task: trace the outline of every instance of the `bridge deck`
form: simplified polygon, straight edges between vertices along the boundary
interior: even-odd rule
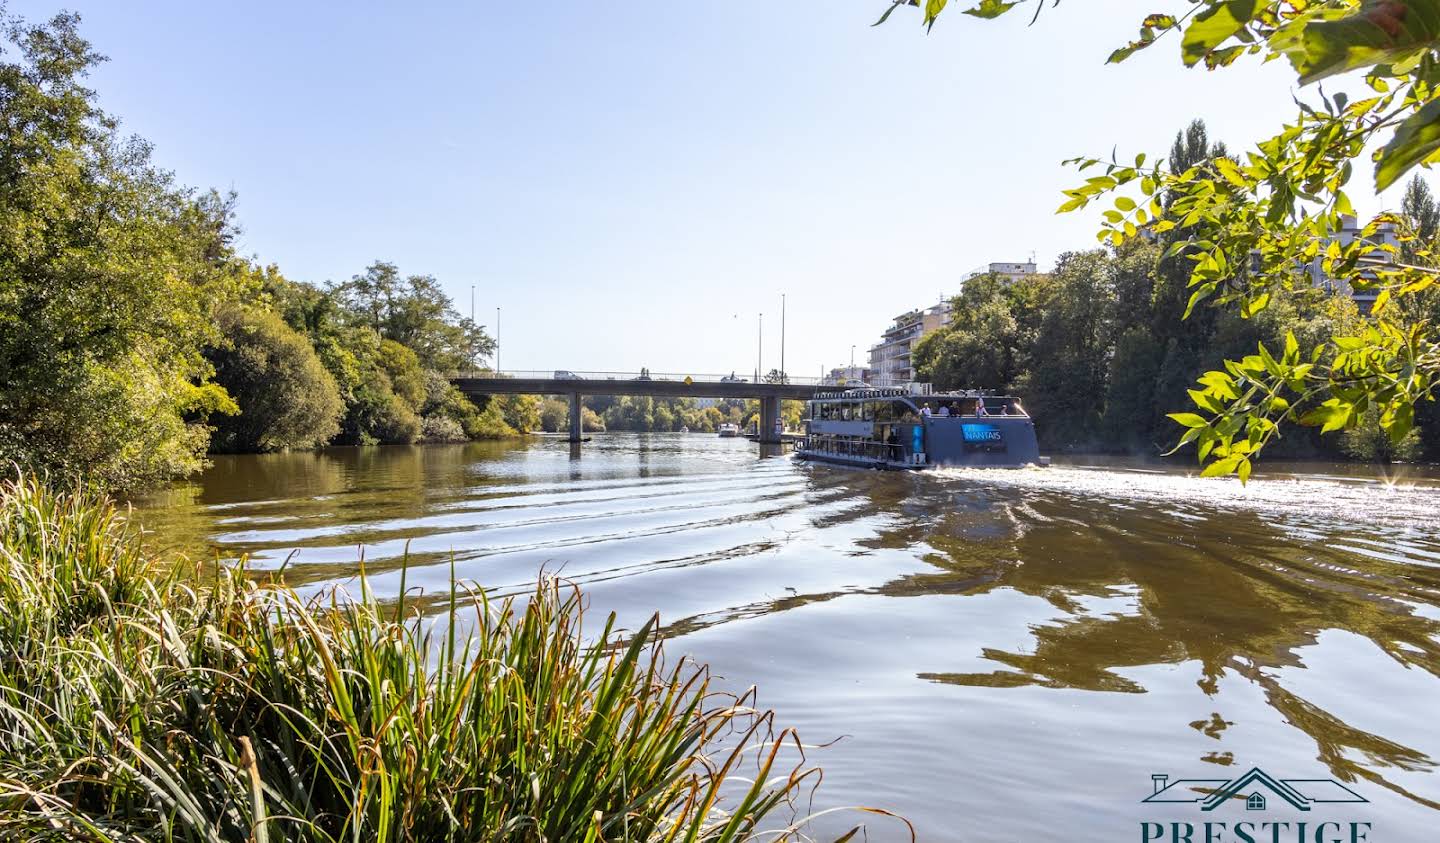
[[[619,395],[665,397],[726,398],[741,399],[774,398],[797,400],[809,400],[818,392],[836,387],[790,383],[780,384],[744,382],[694,381],[688,384],[681,380],[656,379],[588,378],[566,379],[530,377],[456,377],[451,382],[466,395],[521,394],[550,395]]]

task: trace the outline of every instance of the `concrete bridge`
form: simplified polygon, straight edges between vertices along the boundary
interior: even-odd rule
[[[834,384],[824,385],[817,379],[786,378],[784,382],[773,383],[735,376],[602,372],[578,372],[504,371],[497,373],[481,371],[472,376],[451,377],[451,382],[467,396],[506,394],[554,395],[567,397],[570,405],[569,438],[572,443],[581,441],[581,398],[585,395],[640,396],[678,398],[758,399],[760,403],[759,436],[763,444],[779,444],[782,440],[778,425],[781,399],[807,400],[823,389],[835,389]]]

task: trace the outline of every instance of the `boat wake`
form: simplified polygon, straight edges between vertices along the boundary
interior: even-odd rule
[[[1203,478],[1196,472],[1099,466],[1058,466],[1015,470],[972,468],[946,468],[934,470],[931,475],[943,481],[1058,494],[1075,498],[1100,498],[1124,504],[1158,505],[1181,517],[1203,517],[1217,510],[1250,512],[1282,519],[1294,525],[1375,525],[1440,536],[1440,483],[1407,480],[1402,470],[1391,476],[1361,477],[1275,474],[1253,477],[1246,486],[1234,478]]]

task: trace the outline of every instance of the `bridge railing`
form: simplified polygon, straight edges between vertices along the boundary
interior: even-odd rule
[[[688,376],[693,382],[715,383],[756,383],[753,372],[724,374],[683,372],[567,370],[502,370],[498,372],[483,368],[449,373],[451,378],[489,378],[563,380],[605,380],[628,381],[644,380],[684,382]],[[761,376],[759,383],[784,384],[807,386],[836,385],[835,380],[830,378],[804,377],[786,374],[783,378]]]

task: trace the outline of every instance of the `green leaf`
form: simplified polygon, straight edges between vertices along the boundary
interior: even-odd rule
[[[1323,433],[1328,433],[1345,428],[1352,418],[1354,407],[1335,398],[1331,398],[1322,404],[1314,408],[1301,417],[1300,423],[1309,426],[1321,426]]]
[[[1220,157],[1214,160],[1215,165],[1222,177],[1233,185],[1242,189],[1248,187],[1248,183],[1238,165],[1228,158]]]
[[[1216,460],[1202,470],[1201,477],[1210,477],[1232,474],[1242,462],[1248,462],[1243,455],[1231,455]]]
[[[978,6],[964,11],[965,14],[984,19],[993,19],[1007,12],[1013,7],[1018,4],[1018,0],[1014,2],[1002,2],[1002,0],[982,0]]]
[[[933,25],[938,16],[947,4],[948,0],[925,0],[925,9],[923,22],[928,32]]]
[[[907,0],[894,0],[890,6],[872,26],[878,26],[885,23],[891,15],[895,9],[902,5],[906,4]]]
[[[1195,390],[1186,390],[1194,403],[1200,408],[1212,413],[1220,413],[1224,412],[1224,405],[1217,399],[1208,393]]]
[[[1237,466],[1237,472],[1242,485],[1246,485],[1251,474],[1252,462],[1247,458],[1241,460]]]
[[[1198,14],[1185,30],[1182,40],[1182,55],[1186,66],[1194,66],[1222,43],[1238,33],[1253,17],[1257,9],[1257,0],[1230,0],[1213,6]]]
[[[1202,428],[1207,426],[1208,422],[1202,417],[1197,414],[1191,413],[1172,413],[1167,414],[1169,418],[1188,428]]]
[[[1440,99],[1432,99],[1403,122],[1386,145],[1380,150],[1376,168],[1376,190],[1383,190],[1394,184],[1405,173],[1440,149]]]
[[[1414,408],[1412,404],[1404,403],[1392,404],[1381,417],[1381,425],[1386,431],[1389,436],[1392,445],[1398,446],[1409,433],[1413,427],[1414,415]]]
[[[1440,35],[1440,0],[1366,0],[1351,12],[1337,17],[1335,10],[1317,10],[1275,39],[1274,46],[1286,54],[1300,77],[1301,84],[1308,84],[1338,73],[1378,64],[1404,61],[1431,47]]]

